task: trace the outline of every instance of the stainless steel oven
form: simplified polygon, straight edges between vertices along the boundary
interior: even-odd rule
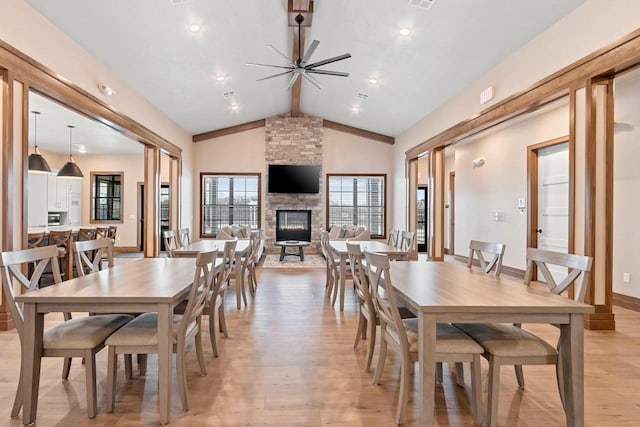
[[[47,225],[50,226],[57,226],[61,225],[61,213],[50,213],[52,212],[48,213],[48,218]]]

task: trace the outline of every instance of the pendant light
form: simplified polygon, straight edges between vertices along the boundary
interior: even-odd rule
[[[35,148],[34,153],[30,154],[28,158],[28,168],[29,172],[40,173],[51,173],[51,170],[47,162],[44,158],[40,153],[37,144],[37,116],[41,113],[37,111],[31,111],[34,115],[34,136]]]
[[[72,131],[74,127],[73,125],[68,125],[69,130],[70,134],[69,143],[70,148],[69,151],[69,160],[58,172],[57,176],[60,177],[76,179],[80,179],[84,178],[83,173],[74,161],[72,155]]]

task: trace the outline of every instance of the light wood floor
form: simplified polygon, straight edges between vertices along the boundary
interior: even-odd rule
[[[174,379],[172,396],[171,425],[234,426],[393,426],[399,382],[399,359],[391,352],[381,386],[372,386],[372,376],[363,372],[366,345],[353,352],[352,346],[356,323],[354,294],[347,290],[346,307],[343,314],[331,308],[325,295],[323,270],[294,271],[264,270],[259,274],[260,286],[256,297],[247,309],[235,310],[235,293],[228,294],[227,315],[230,338],[219,338],[220,358],[213,359],[207,337],[205,342],[208,376],[199,376],[194,351],[188,361],[188,386],[190,393],[190,412],[182,413]],[[590,426],[636,426],[640,417],[640,313],[616,308],[617,332],[585,332],[585,376],[586,424]],[[93,421],[86,418],[84,367],[75,360],[69,381],[60,381],[61,359],[43,359],[37,424],[43,426],[154,425],[158,422],[156,357],[150,357],[147,377],[135,376],[132,381],[126,381],[121,369],[118,379],[116,412],[105,414],[106,366],[106,350],[98,354],[98,415]],[[564,425],[564,417],[556,386],[553,366],[541,367],[525,367],[526,391],[518,390],[512,368],[504,368],[502,373],[499,424],[503,426],[547,426]],[[20,426],[20,420],[10,420],[9,413],[17,382],[19,361],[19,344],[16,331],[0,332],[0,425]],[[473,426],[466,390],[455,386],[451,371],[445,371],[445,384],[436,388],[438,425]],[[405,425],[418,426],[411,394]],[[539,326],[532,330],[552,339],[558,333],[549,327]],[[487,366],[483,364],[483,385],[486,400]],[[60,316],[50,315],[48,322],[58,321]]]

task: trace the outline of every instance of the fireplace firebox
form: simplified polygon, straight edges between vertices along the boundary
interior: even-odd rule
[[[311,241],[311,210],[276,210],[276,241]]]

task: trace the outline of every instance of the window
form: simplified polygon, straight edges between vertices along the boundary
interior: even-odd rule
[[[260,228],[260,174],[223,174],[201,173],[201,237],[214,237],[222,227],[233,224],[247,225],[251,228]]]
[[[123,172],[97,173],[91,172],[92,184],[92,213],[91,222],[122,222],[122,200],[121,192],[123,177]]]
[[[328,187],[327,201],[328,210],[327,221],[327,228],[336,225],[354,225],[365,226],[371,233],[372,237],[385,237],[385,223],[386,175],[335,175],[327,174]]]

